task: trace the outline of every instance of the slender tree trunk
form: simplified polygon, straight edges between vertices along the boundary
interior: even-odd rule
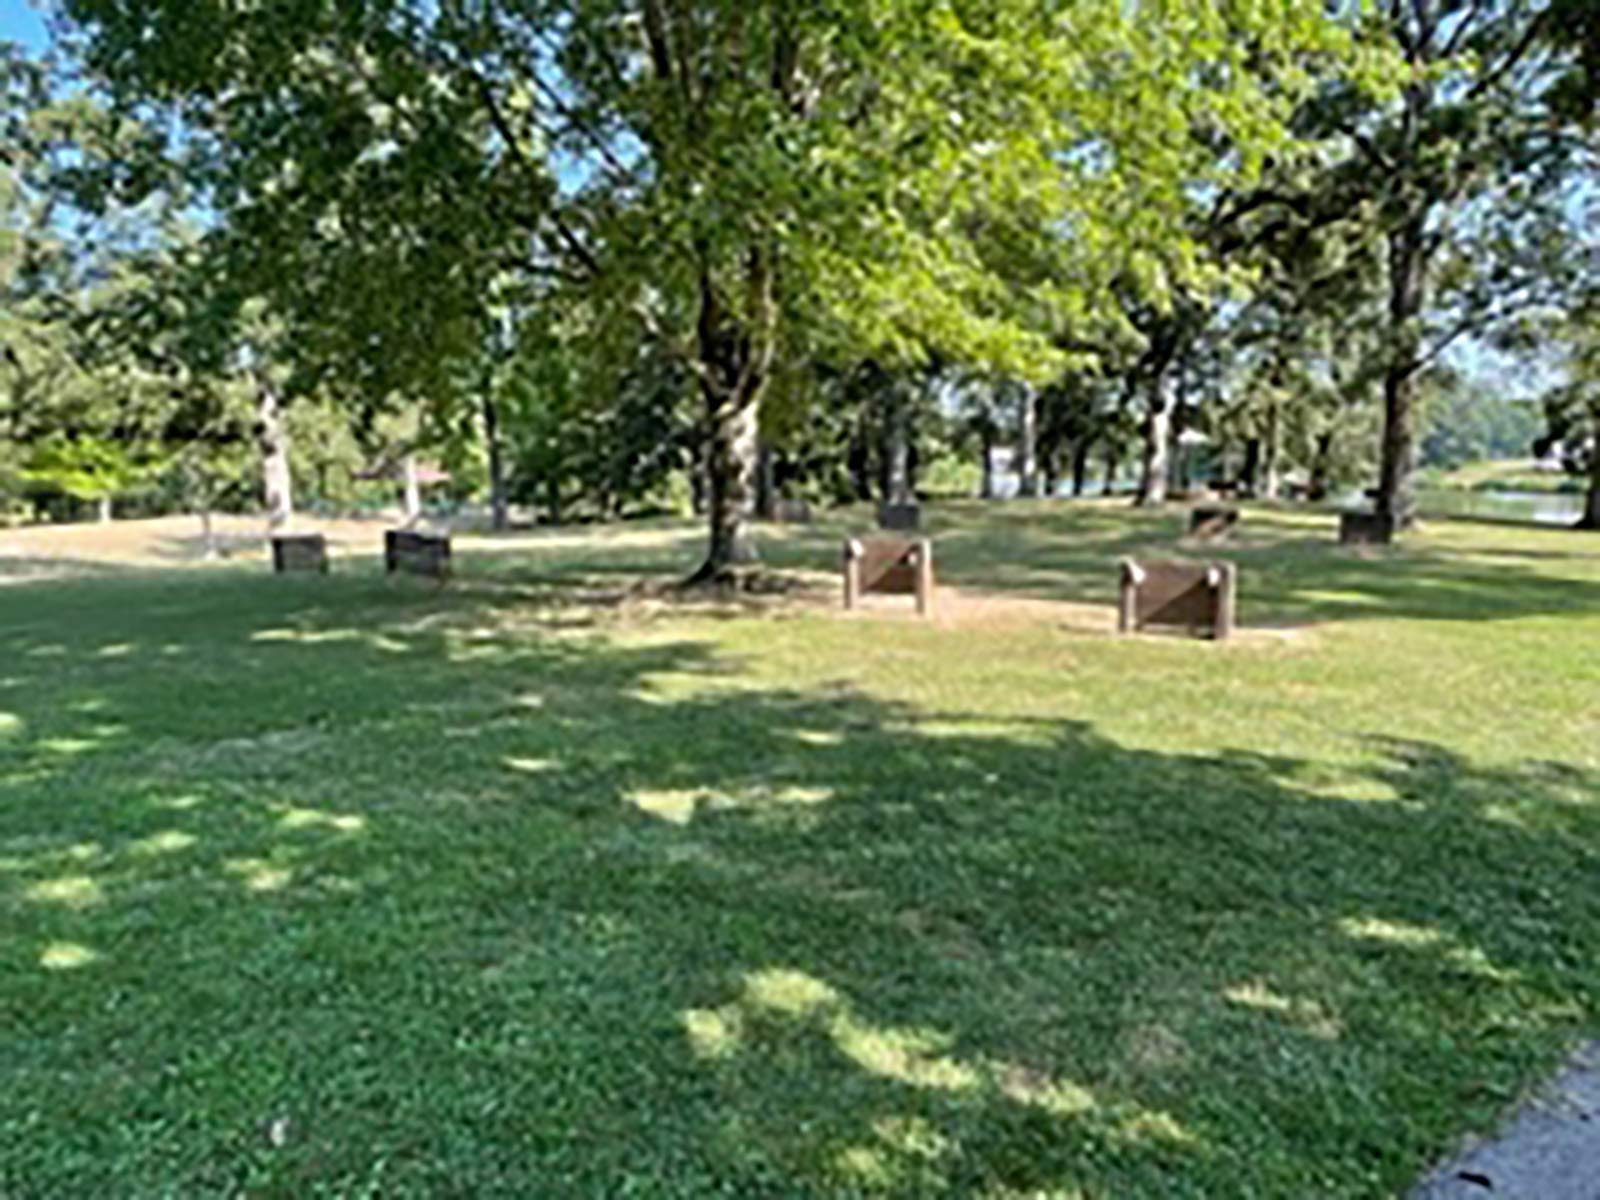
[[[771,448],[764,440],[758,440],[757,461],[755,484],[755,512],[758,519],[769,522],[775,520],[777,493],[775,482],[775,457]]]
[[[275,389],[269,382],[257,379],[257,403],[256,438],[262,461],[264,496],[270,533],[277,533],[288,529],[293,519],[293,497],[289,439],[284,419],[283,407]]]
[[[113,498],[108,495],[97,498],[96,505],[97,519],[99,523],[106,524],[113,522]]]
[[[981,444],[981,472],[980,499],[991,500],[995,497],[994,438],[989,429],[985,428],[980,432]]]
[[[886,412],[883,459],[882,499],[889,504],[907,504],[913,501],[911,482],[909,420],[908,403],[897,386],[890,389]]]
[[[1328,495],[1334,437],[1332,430],[1324,430],[1316,438],[1307,491],[1307,500],[1314,502],[1320,502],[1326,499]]]
[[[1590,410],[1590,440],[1587,485],[1584,512],[1576,528],[1586,530],[1600,530],[1600,408]]]
[[[1281,492],[1281,424],[1279,403],[1275,400],[1268,406],[1265,435],[1262,441],[1262,498],[1272,502],[1278,500]]]
[[[1190,485],[1188,465],[1188,449],[1183,438],[1189,427],[1190,406],[1180,398],[1174,403],[1172,413],[1170,485],[1176,491],[1187,492]]]
[[[552,474],[545,481],[546,507],[550,523],[558,526],[562,524],[564,516],[561,487],[559,479],[556,475]]]
[[[219,557],[219,553],[214,528],[213,515],[209,500],[202,502],[199,513],[202,529],[203,560],[212,561]]]
[[[1037,452],[1038,428],[1036,395],[1032,387],[1022,386],[1019,406],[1019,436],[1017,448],[1017,471],[1019,478],[1019,496],[1026,498],[1036,497],[1039,490]]]
[[[1108,444],[1105,452],[1104,465],[1105,469],[1103,487],[1103,494],[1110,497],[1114,492],[1121,465],[1119,449],[1113,444]]]
[[[876,493],[872,478],[872,458],[867,434],[859,422],[848,453],[848,468],[850,484],[854,500],[861,502],[871,500]]]
[[[1242,496],[1251,497],[1256,496],[1262,453],[1262,438],[1253,436],[1246,439],[1244,451],[1238,478],[1238,491]]]
[[[496,531],[503,531],[509,528],[509,509],[504,466],[503,448],[501,444],[499,407],[490,389],[486,386],[482,402],[482,416],[488,468],[492,528]]]
[[[693,514],[698,517],[706,516],[709,508],[708,487],[708,458],[709,436],[702,430],[698,430],[689,470],[689,479],[691,494],[691,506]]]
[[[1093,446],[1092,440],[1082,436],[1073,446],[1071,469],[1071,490],[1074,497],[1081,497],[1085,487],[1089,459]]]
[[[416,524],[422,517],[422,502],[417,460],[413,453],[407,452],[402,459],[403,487],[403,510],[407,526]]]
[[[1389,235],[1389,313],[1391,342],[1384,378],[1384,413],[1376,509],[1403,527],[1413,522],[1415,508],[1414,475],[1416,452],[1416,413],[1419,384],[1421,341],[1420,322],[1426,299],[1426,249],[1425,216],[1404,223]]]
[[[1143,449],[1140,484],[1135,503],[1142,506],[1163,505],[1167,499],[1173,401],[1171,382],[1166,371],[1159,371],[1151,381],[1149,391],[1149,406],[1143,430]]]
[[[1059,491],[1060,481],[1059,463],[1060,457],[1059,448],[1052,444],[1040,456],[1040,466],[1043,486],[1042,493],[1045,498],[1054,499]]]

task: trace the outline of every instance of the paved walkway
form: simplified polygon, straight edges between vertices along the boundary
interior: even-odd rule
[[[1523,1107],[1497,1137],[1470,1147],[1458,1158],[1437,1171],[1414,1192],[1412,1200],[1600,1200],[1600,1043],[1592,1043],[1581,1050],[1540,1096]]]

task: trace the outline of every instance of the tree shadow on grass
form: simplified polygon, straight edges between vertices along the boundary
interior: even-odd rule
[[[1350,764],[1250,753],[1172,754],[1120,745],[1085,724],[908,709],[841,686],[759,688],[712,645],[675,636],[633,644],[441,623],[457,602],[375,588],[341,611],[216,585],[228,605],[144,615],[128,645],[160,645],[168,625],[189,627],[185,653],[153,668],[134,654],[23,668],[12,759],[0,759],[0,1020],[9,1031],[0,1121],[0,1190],[17,1194],[178,1191],[605,1194],[894,1195],[1372,1195],[1398,1192],[1465,1126],[1487,1121],[1593,1017],[1600,976],[1600,896],[1594,892],[1600,777],[1571,763],[1480,764],[1430,744],[1374,741]],[[85,721],[125,730],[56,761],[40,745],[82,733]]]

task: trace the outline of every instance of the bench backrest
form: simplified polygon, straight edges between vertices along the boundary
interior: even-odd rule
[[[319,534],[304,535],[273,535],[271,539],[273,568],[276,573],[298,573],[302,572],[325,573],[329,570],[325,538]]]
[[[810,524],[813,519],[811,507],[807,501],[801,499],[779,498],[773,502],[773,518],[776,522],[786,524]]]
[[[894,531],[915,531],[920,529],[920,505],[913,503],[884,503],[879,506],[877,515],[879,528]]]
[[[453,566],[450,538],[403,530],[388,530],[385,534],[385,566],[388,573],[401,572],[422,575],[442,580],[449,578]]]
[[[1361,512],[1345,511],[1340,515],[1340,543],[1345,544],[1390,544],[1393,540],[1397,521],[1390,515],[1374,512]]]
[[[931,604],[934,586],[931,542],[923,539],[889,538],[867,539],[852,539],[846,542],[843,555],[846,608],[853,608],[859,596],[871,593],[916,596],[918,613],[926,613]]]
[[[1194,632],[1206,631],[1219,640],[1228,637],[1233,629],[1236,594],[1236,568],[1230,563],[1218,562],[1204,563],[1175,560],[1124,560],[1121,565],[1119,631],[1128,632],[1148,626],[1182,627]]]
[[[1190,510],[1190,535],[1202,539],[1219,537],[1227,533],[1240,519],[1239,509],[1230,506],[1216,505],[1199,505]]]

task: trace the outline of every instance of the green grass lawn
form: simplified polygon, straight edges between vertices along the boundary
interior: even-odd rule
[[[1259,631],[1224,645],[1162,637],[1121,641],[1045,620],[963,627],[793,609],[613,617],[595,598],[619,580],[693,566],[699,531],[684,526],[542,535],[497,553],[463,553],[450,589],[385,582],[371,561],[298,582],[239,568],[130,572],[0,587],[0,1196],[261,1195],[1325,1197],[1398,1195],[1466,1130],[1487,1126],[1595,1025],[1600,995],[1600,535],[1435,524],[1392,553],[1359,555],[1332,545],[1333,518],[1251,510],[1229,555],[1242,564],[1241,621]],[[1117,554],[1172,547],[1181,519],[1096,505],[945,505],[933,517],[942,578],[1041,599],[1110,602]],[[769,536],[774,564],[827,568],[844,521]]]

